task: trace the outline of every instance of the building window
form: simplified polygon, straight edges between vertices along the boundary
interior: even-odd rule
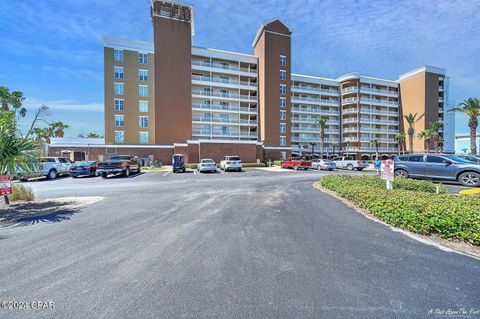
[[[124,69],[125,68],[121,67],[114,66],[114,78],[117,79],[123,79],[124,77]]]
[[[123,111],[124,109],[124,100],[122,99],[114,99],[114,107],[115,111]]]
[[[140,69],[139,69],[138,73],[139,81],[148,81],[148,70]]]
[[[123,50],[118,49],[114,49],[114,61],[123,61]]]
[[[280,55],[280,65],[282,66],[286,66],[286,56],[282,55]]]
[[[280,146],[286,146],[286,136],[280,136]]]
[[[139,103],[139,112],[144,112],[144,113],[148,112],[148,101],[144,100],[140,100]]]
[[[220,92],[222,97],[229,97],[229,91],[224,89],[221,89]]]
[[[280,70],[280,80],[286,80],[286,71],[284,70]]]
[[[148,86],[146,85],[139,85],[139,96],[144,97],[148,97]]]
[[[280,112],[280,120],[286,120],[286,111],[282,110]]]
[[[148,142],[148,132],[139,132],[139,142],[142,144],[147,144]]]
[[[139,53],[138,56],[138,63],[141,64],[148,64],[148,54],[146,53]]]
[[[124,131],[115,131],[115,142],[118,143],[124,143]]]
[[[142,128],[148,128],[148,116],[140,116],[139,119],[139,127]]]
[[[280,84],[280,93],[281,95],[285,95],[286,93],[286,85],[282,84]]]
[[[122,83],[116,83],[115,81],[114,86],[114,94],[117,95],[123,95],[124,93],[124,84]]]
[[[280,107],[282,108],[286,108],[286,98],[284,97],[280,97]]]
[[[280,133],[286,133],[286,123],[280,123]]]
[[[115,121],[115,127],[124,127],[124,115],[114,115]]]
[[[223,107],[221,108],[225,110],[229,109],[229,103],[224,101],[220,101],[220,106]]]

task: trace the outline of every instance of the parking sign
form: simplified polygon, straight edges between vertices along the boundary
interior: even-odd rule
[[[0,196],[8,195],[12,194],[12,188],[10,178],[9,176],[0,176]]]
[[[393,182],[394,178],[394,161],[392,160],[385,160],[381,162],[381,178],[387,181]]]

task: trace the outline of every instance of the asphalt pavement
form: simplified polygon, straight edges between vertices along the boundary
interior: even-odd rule
[[[32,302],[37,301],[53,302],[54,309],[0,310],[0,318],[305,318],[434,318],[433,313],[449,309],[480,309],[480,260],[423,244],[359,214],[336,199],[313,188],[311,184],[326,172],[273,172],[262,170],[248,170],[240,173],[197,174],[148,173],[125,178],[67,178],[29,183],[38,198],[73,196],[101,196],[105,199],[82,209],[63,219],[47,216],[28,225],[0,228],[0,301]],[[480,318],[480,313],[462,318]]]

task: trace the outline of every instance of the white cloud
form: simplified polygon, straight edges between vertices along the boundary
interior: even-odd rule
[[[34,110],[43,105],[48,106],[50,110],[55,111],[55,110],[70,111],[93,112],[104,112],[104,104],[95,102],[87,103],[79,103],[74,100],[49,101],[33,98],[27,98],[23,104],[28,110]]]

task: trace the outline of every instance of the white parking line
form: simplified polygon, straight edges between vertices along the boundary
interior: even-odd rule
[[[172,172],[170,171],[166,172],[168,173],[163,174],[163,176],[166,176]]]
[[[196,170],[194,170],[194,175],[196,175]]]

